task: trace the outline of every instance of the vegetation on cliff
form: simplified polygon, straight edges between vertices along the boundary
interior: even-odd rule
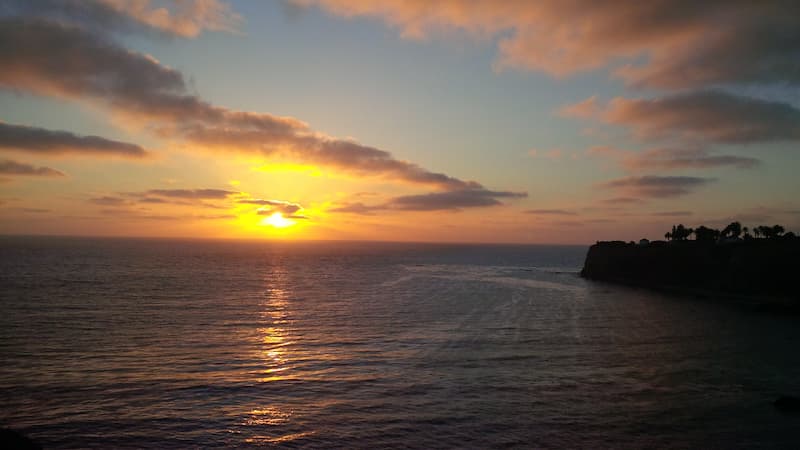
[[[791,299],[795,305],[800,305],[800,290],[798,286],[797,267],[800,260],[800,239],[792,233],[785,233],[783,226],[760,226],[750,229],[735,221],[722,230],[700,226],[694,229],[686,227],[682,224],[675,226],[665,235],[667,241],[641,241],[637,244],[619,241],[599,242],[590,248],[581,275],[587,278],[650,287],[720,293],[752,297],[763,297]]]

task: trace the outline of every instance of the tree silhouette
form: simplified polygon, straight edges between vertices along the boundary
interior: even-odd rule
[[[682,224],[677,225],[673,227],[672,236],[672,240],[684,241],[695,231],[691,228],[687,228]]]
[[[742,232],[742,225],[737,221],[729,224],[721,233],[722,238],[731,238],[738,239]]]
[[[695,229],[687,227],[683,224],[673,225],[671,231],[664,234],[664,238],[669,241],[685,241],[694,233],[696,242],[712,242],[728,238],[739,239],[744,233],[744,239],[749,241],[754,238],[773,239],[784,237],[788,239],[796,239],[795,233],[790,232],[786,233],[785,227],[778,225],[768,226],[762,225],[750,228],[742,226],[740,222],[736,221],[726,226],[722,231],[701,225]]]
[[[719,238],[720,234],[719,230],[709,228],[701,225],[696,229],[694,231],[696,241],[701,242],[715,242]]]

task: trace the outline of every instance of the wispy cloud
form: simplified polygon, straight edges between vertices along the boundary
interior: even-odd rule
[[[300,213],[305,209],[300,204],[287,201],[270,199],[245,198],[237,201],[238,204],[256,205],[261,207],[257,209],[257,214],[262,215],[270,215],[278,213],[288,218],[295,219],[306,219],[309,217]]]
[[[720,167],[733,167],[741,169],[748,169],[757,167],[761,161],[755,158],[730,155],[717,155],[705,149],[699,148],[653,148],[638,152],[623,150],[606,146],[591,147],[587,152],[588,155],[616,160],[623,168],[632,171],[638,171],[648,169],[674,170],[683,169],[706,169]]]
[[[220,189],[152,189],[145,192],[143,194],[163,197],[184,199],[201,200],[213,200],[224,199],[235,194],[238,194],[239,192]]]
[[[616,197],[612,198],[608,198],[600,201],[607,204],[615,205],[619,205],[638,204],[644,203],[644,200],[639,198],[625,197]]]
[[[649,175],[647,176],[632,176],[611,180],[600,185],[602,187],[622,191],[638,197],[651,197],[660,198],[680,196],[690,194],[693,190],[716,181],[712,178],[706,178],[683,176],[661,176]]]
[[[0,175],[34,176],[47,177],[62,177],[66,175],[62,172],[48,167],[37,167],[29,164],[6,159],[4,160],[0,160]]]
[[[88,203],[108,207],[128,207],[136,205],[146,206],[151,205],[170,205],[189,206],[216,209],[225,209],[224,203],[220,204],[221,200],[229,203],[235,196],[242,194],[240,192],[221,189],[207,188],[199,189],[154,189],[138,192],[123,192],[112,195],[105,195],[88,199]]]
[[[127,205],[133,202],[129,199],[120,197],[110,196],[102,196],[88,199],[89,202],[97,205],[106,206],[122,206]]]
[[[540,215],[578,215],[575,212],[561,209],[532,209],[526,210],[523,212],[527,214]]]
[[[81,136],[65,131],[56,131],[35,127],[10,124],[0,121],[0,149],[32,153],[43,155],[82,154],[101,156],[117,156],[133,158],[142,158],[148,156],[148,151],[137,145],[103,138],[96,136]]]
[[[658,217],[675,217],[688,216],[693,215],[693,212],[689,211],[664,211],[660,212],[655,212],[650,214],[650,215]]]

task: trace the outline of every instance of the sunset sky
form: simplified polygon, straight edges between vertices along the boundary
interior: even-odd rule
[[[548,1],[446,0],[442,1],[298,0],[287,1],[9,0],[0,3],[0,234],[28,234],[481,242],[585,243],[609,239],[659,238],[675,223],[721,227],[734,219],[751,226],[780,223],[796,232],[800,227],[800,158],[800,1]]]

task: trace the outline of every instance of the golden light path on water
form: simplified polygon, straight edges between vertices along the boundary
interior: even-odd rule
[[[259,341],[258,358],[263,361],[263,369],[258,372],[259,376],[256,381],[260,383],[270,383],[284,381],[293,377],[288,373],[292,367],[289,350],[294,343],[287,329],[292,319],[290,315],[290,291],[286,288],[289,283],[287,270],[281,264],[274,265],[265,277],[265,287],[263,307],[259,314],[260,322],[265,325],[257,329]],[[251,410],[243,422],[246,426],[268,430],[279,430],[290,423],[294,410],[265,405]],[[251,444],[273,444],[284,443],[303,438],[314,434],[314,431],[283,434],[279,431],[272,434],[254,434],[244,440]]]

